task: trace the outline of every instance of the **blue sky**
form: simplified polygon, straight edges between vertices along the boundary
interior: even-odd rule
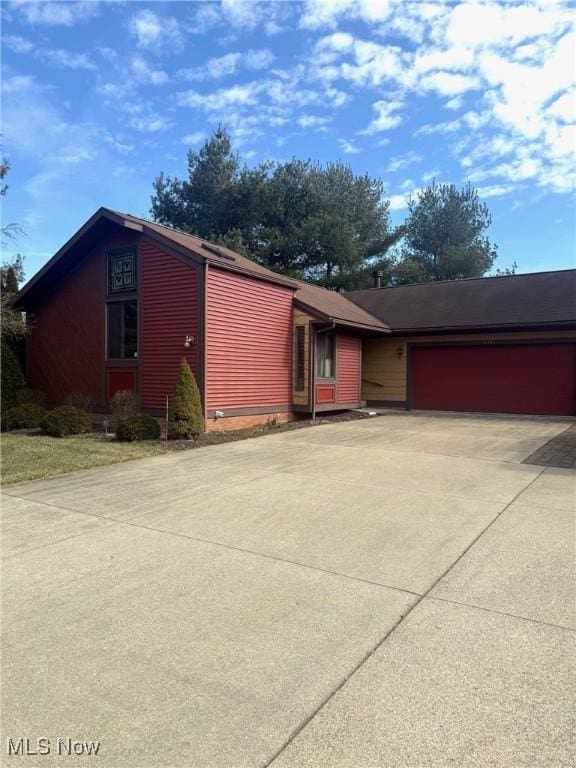
[[[184,176],[188,148],[198,148],[219,122],[229,130],[242,157],[251,164],[267,159],[311,158],[323,161],[343,159],[355,169],[383,178],[395,223],[405,219],[407,198],[433,179],[460,184],[470,180],[490,207],[494,221],[488,235],[498,244],[500,268],[517,261],[520,272],[575,267],[575,125],[574,5],[560,2],[400,2],[396,0],[315,0],[263,3],[234,0],[218,2],[4,2],[2,4],[3,71],[2,80],[4,154],[12,164],[2,221],[20,223],[27,234],[13,248],[24,255],[28,277],[39,268],[100,205],[148,216],[152,181],[161,172]]]

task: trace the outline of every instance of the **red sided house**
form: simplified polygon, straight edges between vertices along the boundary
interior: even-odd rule
[[[146,411],[161,416],[184,355],[199,382],[207,428],[233,428],[275,419],[286,420],[305,414],[358,407],[361,403],[419,409],[563,415],[576,415],[576,270],[429,283],[340,294],[279,275],[230,250],[143,219],[101,208],[19,293],[18,305],[33,322],[27,342],[27,375],[29,386],[44,391],[51,405],[61,404],[73,391],[92,396],[101,412],[107,409],[116,390],[138,391]]]
[[[145,410],[161,416],[177,375],[181,358],[186,357],[199,382],[207,428],[234,428],[262,422],[272,417],[286,421],[298,414],[358,407],[361,403],[362,338],[389,335],[388,325],[341,295],[279,275],[226,248],[143,219],[101,208],[20,291],[17,305],[25,311],[33,329],[27,340],[27,385],[45,392],[50,405],[60,404],[74,391],[92,396],[99,410],[106,410],[116,390],[138,391]]]

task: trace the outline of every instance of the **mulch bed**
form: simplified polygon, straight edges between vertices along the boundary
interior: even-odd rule
[[[289,422],[270,423],[237,430],[213,431],[202,434],[197,440],[168,440],[168,450],[184,450],[254,438],[272,434],[284,432],[326,424],[352,421],[367,418],[374,418],[365,413],[348,411],[324,416],[314,419],[305,419]]]
[[[553,438],[540,448],[525,459],[522,463],[542,466],[564,468],[576,468],[576,425],[572,425],[563,432]]]
[[[375,418],[365,413],[348,411],[344,412],[326,415],[315,419],[303,419],[291,422],[272,422],[248,428],[234,430],[212,431],[202,434],[195,440],[170,440],[166,443],[164,439],[146,442],[152,445],[167,446],[168,450],[175,451],[186,450],[259,437],[267,435],[333,423],[346,422],[368,418]],[[112,433],[105,434],[99,425],[89,437],[108,441],[116,439]],[[20,429],[11,430],[10,434],[19,434],[31,436],[40,434],[39,429]]]

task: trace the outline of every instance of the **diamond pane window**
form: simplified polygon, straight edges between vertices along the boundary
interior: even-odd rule
[[[116,293],[124,291],[136,290],[136,255],[134,251],[113,252],[109,254],[109,293]]]

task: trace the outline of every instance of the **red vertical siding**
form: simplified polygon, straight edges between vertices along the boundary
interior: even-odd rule
[[[105,383],[104,379],[106,271],[105,253],[110,248],[133,244],[135,240],[135,234],[120,232],[116,235],[109,237],[79,260],[77,266],[62,276],[57,285],[48,291],[30,314],[32,329],[26,341],[27,375],[28,386],[44,391],[51,406],[63,403],[67,395],[77,391],[92,396],[99,407],[105,406]]]
[[[338,335],[336,344],[337,350],[336,372],[337,382],[337,402],[345,404],[348,403],[356,403],[360,401],[361,339],[358,337],[352,336]]]
[[[176,378],[182,357],[186,358],[197,378],[199,373],[199,350],[201,345],[199,322],[199,276],[198,269],[167,253],[147,241],[143,241],[140,248],[140,329],[141,395],[144,406],[150,408],[163,408]],[[185,336],[193,336],[194,340],[189,347],[185,346]]]
[[[267,406],[285,406],[291,403],[292,371],[292,290],[279,286],[210,267],[207,280],[206,333],[207,409],[216,409]]]

